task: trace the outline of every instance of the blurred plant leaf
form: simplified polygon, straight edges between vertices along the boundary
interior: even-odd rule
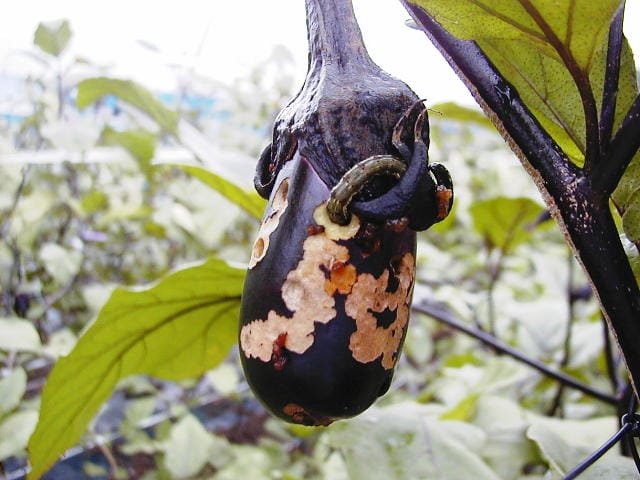
[[[83,258],[82,252],[72,249],[63,247],[54,243],[46,243],[40,248],[39,256],[47,271],[55,280],[59,284],[67,284],[79,271],[81,267]]]
[[[211,371],[207,372],[206,377],[209,382],[216,390],[216,391],[225,396],[231,396],[237,391],[240,383],[240,375],[237,368],[233,365],[228,363],[223,363]]]
[[[481,396],[476,405],[476,410],[472,423],[483,430],[488,436],[486,445],[482,450],[482,457],[499,475],[504,480],[517,480],[522,479],[520,472],[523,464],[541,463],[535,444],[528,439],[525,434],[526,430],[529,426],[528,416],[529,412],[524,409],[515,401],[502,396],[490,395]]]
[[[117,145],[122,147],[130,153],[137,162],[142,172],[148,177],[150,173],[151,160],[155,154],[156,140],[156,136],[150,132],[141,129],[117,131],[107,126],[102,130],[101,138],[104,143],[110,145]]]
[[[461,105],[454,102],[448,102],[444,103],[436,104],[429,108],[433,111],[442,115],[435,117],[447,121],[454,120],[483,127],[495,131],[495,127],[484,114],[484,113],[476,108],[472,108]]]
[[[163,446],[165,453],[164,461],[167,468],[174,478],[183,478],[190,477],[198,473],[207,463],[211,459],[217,457],[218,460],[232,458],[231,448],[227,441],[211,435],[193,415],[187,414],[172,426],[169,436]]]
[[[209,135],[204,133],[182,118],[178,124],[178,134],[176,138],[183,146],[193,154],[200,164],[226,179],[247,189],[253,189],[253,177],[255,165],[255,158],[244,154],[238,151],[231,151],[221,147],[220,143],[212,140]]]
[[[95,213],[101,210],[105,210],[109,205],[109,196],[105,193],[101,191],[97,190],[92,190],[81,198],[80,205],[82,213],[91,214]]]
[[[26,410],[16,412],[3,419],[0,423],[0,460],[22,452],[27,445],[27,442],[38,420],[38,412],[34,410]]]
[[[208,170],[195,166],[187,165],[171,164],[175,167],[196,178],[213,189],[248,213],[253,217],[260,220],[266,207],[266,200],[261,197],[255,192],[249,192],[220,176]]]
[[[436,384],[434,388],[440,389],[440,394],[448,388],[460,392],[444,404],[452,406],[438,415],[438,420],[452,420],[469,421],[475,417],[477,406],[479,399],[493,392],[500,392],[518,385],[521,380],[523,373],[522,366],[515,363],[506,358],[494,357],[481,364],[473,365],[474,361],[465,363],[456,368],[448,367],[444,370],[444,376],[440,377],[441,386]],[[446,383],[450,386],[443,388]],[[462,391],[466,393],[461,396]]]
[[[544,209],[539,204],[528,198],[496,197],[488,200],[475,202],[470,208],[474,229],[483,237],[488,246],[492,248],[497,248],[509,253],[519,245],[527,241],[532,234],[532,227]]]
[[[628,239],[632,241],[635,245],[640,245],[640,153],[637,153],[628,167],[625,172],[612,196],[612,198],[622,218],[623,229]]]
[[[273,478],[280,478],[283,480],[298,480],[302,476],[294,475],[290,475],[288,472],[283,475],[281,470],[283,463],[282,447],[277,444],[275,448],[268,448],[267,442],[263,440],[258,446],[250,445],[233,445],[230,459],[223,453],[221,462],[215,457],[211,457],[210,464],[220,463],[218,470],[215,475],[215,480],[227,480],[248,479],[265,480]]]
[[[43,51],[49,54],[58,57],[65,49],[72,36],[72,32],[68,21],[66,19],[52,22],[40,22],[34,34],[34,38],[33,43]]]
[[[450,421],[439,421],[427,416],[428,409],[416,403],[403,403],[384,408],[373,408],[348,422],[336,423],[329,428],[329,444],[341,452],[351,480],[385,480],[395,478],[461,478],[470,478],[488,480],[498,480],[497,475],[486,465],[478,454],[485,440],[483,432],[472,425]]]
[[[70,328],[62,328],[50,334],[47,342],[42,351],[47,355],[55,359],[68,354],[76,344],[77,336],[72,332]]]
[[[167,108],[147,89],[134,81],[105,77],[97,77],[83,80],[79,83],[76,101],[78,108],[83,109],[105,96],[112,95],[140,110],[153,119],[158,125],[171,134],[176,135],[179,117],[176,113]]]
[[[576,422],[566,421],[558,423],[554,429],[551,422],[542,422],[531,425],[527,431],[527,436],[537,444],[541,452],[555,471],[564,476],[592,455],[594,451],[600,444],[586,446],[583,442],[584,437],[592,437],[595,428],[600,426],[600,419],[588,421]],[[580,479],[591,480],[607,480],[611,479],[626,480],[637,479],[637,470],[631,458],[623,457],[613,448],[580,475]],[[610,429],[604,432],[602,443],[606,440],[607,436],[612,434],[616,424],[610,422]],[[559,428],[565,431],[563,436],[558,430]]]
[[[43,391],[39,423],[29,443],[30,462],[33,467],[28,478],[37,478],[48,469],[65,450],[77,442],[104,401],[108,398],[120,379],[132,374],[146,374],[169,380],[185,379],[201,374],[224,360],[236,340],[238,311],[244,276],[244,271],[229,266],[220,260],[213,258],[203,264],[178,271],[166,277],[153,287],[142,290],[116,289],[94,323],[79,340],[72,352],[58,361],[51,373]]]
[[[439,418],[441,420],[450,420],[469,421],[474,415],[479,394],[475,393],[463,398],[453,408],[442,414]]]
[[[8,412],[19,405],[21,399],[25,392],[27,383],[27,376],[23,368],[18,367],[9,371],[8,375],[0,378],[0,419],[2,414]]]
[[[16,317],[11,317],[7,318],[0,318],[0,350],[9,351],[24,351],[39,352],[42,347],[40,338],[34,326],[30,321],[21,319]]]

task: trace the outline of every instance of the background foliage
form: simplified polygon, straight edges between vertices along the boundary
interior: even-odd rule
[[[285,51],[278,51],[248,78],[229,88],[201,78],[187,84],[170,106],[142,87],[65,53],[73,28],[64,22],[39,26],[31,53],[42,60],[41,74],[25,80],[32,114],[18,123],[2,123],[0,210],[0,478],[19,478],[26,463],[27,442],[37,473],[43,473],[65,448],[78,444],[45,478],[120,478],[311,479],[444,478],[529,479],[555,478],[581,461],[616,429],[616,407],[565,387],[418,312],[414,312],[404,354],[390,392],[363,416],[322,429],[291,427],[269,417],[251,395],[239,369],[235,348],[237,299],[262,203],[249,189],[255,160],[268,138],[273,115],[293,93]],[[435,306],[467,324],[494,334],[513,347],[604,392],[618,393],[626,380],[617,354],[608,352],[609,339],[598,309],[556,226],[547,220],[536,190],[497,134],[472,112],[446,105],[433,105],[431,160],[445,163],[456,181],[456,206],[449,220],[420,235],[416,305]],[[586,472],[584,478],[634,478],[635,466],[615,450]],[[217,99],[210,113],[189,106],[197,96]],[[41,404],[41,390],[54,363],[62,357],[56,370],[69,376],[51,375]],[[163,358],[167,350],[184,352],[184,357]],[[70,376],[64,364],[77,368]]]

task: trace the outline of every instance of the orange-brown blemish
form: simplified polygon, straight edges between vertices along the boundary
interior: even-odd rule
[[[393,274],[398,284],[397,288],[392,292],[388,292],[390,269],[386,270],[377,278],[367,273],[359,275],[355,284],[345,302],[345,313],[356,321],[356,331],[351,335],[349,346],[353,356],[358,362],[369,363],[381,357],[381,364],[386,369],[393,368],[397,360],[397,355],[409,317],[409,310],[415,274],[415,260],[412,254],[406,253],[397,266],[392,266]],[[395,319],[387,328],[378,326],[374,313],[383,313],[386,309],[395,312]]]
[[[322,225],[318,225],[312,224],[307,226],[307,233],[309,236],[314,235],[316,235],[324,232],[326,228]]]
[[[284,368],[288,360],[286,353],[286,345],[287,333],[285,332],[278,335],[277,339],[273,343],[271,360],[276,371],[282,371]]]
[[[442,220],[448,216],[451,200],[453,196],[453,191],[450,189],[442,185],[439,185],[436,190],[436,196],[438,204],[438,220]]]
[[[344,295],[350,293],[353,285],[355,283],[357,276],[356,268],[353,265],[338,261],[332,264],[329,271],[329,278],[325,280],[324,288],[326,293],[332,297],[337,292]]]
[[[289,403],[283,407],[283,413],[295,423],[311,426],[329,426],[333,421],[333,419],[326,417],[315,417],[309,413],[302,407],[293,403]]]
[[[298,423],[302,423],[306,415],[305,409],[296,404],[290,403],[283,407],[283,413],[290,418],[293,422]]]

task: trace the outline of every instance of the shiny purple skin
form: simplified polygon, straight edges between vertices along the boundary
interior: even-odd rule
[[[314,211],[329,198],[329,189],[306,159],[297,153],[281,169],[277,176],[263,221],[264,226],[273,215],[275,201],[281,209],[283,182],[288,182],[287,206],[283,209],[277,225],[270,234],[262,256],[247,272],[241,310],[240,355],[246,377],[257,398],[275,415],[289,422],[311,425],[326,425],[335,420],[358,415],[388,390],[406,332],[406,321],[396,330],[391,354],[358,360],[349,346],[357,329],[357,320],[347,314],[346,305],[355,288],[332,292],[335,314],[330,320],[314,321],[308,348],[296,353],[301,338],[295,336],[296,322],[299,317],[316,315],[315,304],[305,312],[295,312],[288,308],[283,296],[283,287],[288,277],[295,274],[305,255],[305,240],[314,235],[324,242],[328,232],[314,220]],[[399,271],[399,259],[406,258],[411,270],[403,279],[407,294],[402,308],[407,314],[412,292],[415,261],[416,235],[412,229],[388,225],[362,223],[358,231],[350,238],[335,240],[331,248],[348,250],[348,261],[335,263],[361,278],[378,279],[387,271],[390,278],[384,292],[371,291],[366,303],[373,305],[378,297],[384,297],[401,288],[394,272]],[[268,316],[279,318],[278,328],[266,329],[260,336],[263,349],[273,348],[271,357],[256,358],[254,337],[249,342],[248,325],[265,326]],[[304,279],[321,281],[306,287],[311,292],[326,292],[326,284],[332,275],[327,266],[318,264]],[[374,314],[378,328],[387,328],[397,319],[400,309],[387,308]],[[373,277],[360,277],[364,273]]]

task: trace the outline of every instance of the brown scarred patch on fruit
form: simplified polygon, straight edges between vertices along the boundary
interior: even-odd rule
[[[356,331],[351,335],[349,347],[355,360],[364,363],[371,362],[381,357],[382,366],[386,369],[393,368],[397,359],[397,355],[409,317],[409,310],[415,274],[415,260],[412,254],[406,253],[398,264],[391,268],[397,287],[394,291],[387,291],[390,283],[390,269],[385,270],[377,279],[369,273],[360,274],[345,302],[345,313],[356,321]],[[374,313],[383,313],[386,309],[395,312],[395,319],[387,328],[379,326]]]
[[[283,413],[290,418],[296,423],[302,423],[306,415],[305,409],[296,404],[290,403],[283,407]]]
[[[283,413],[291,419],[295,423],[310,426],[329,426],[333,421],[333,419],[326,417],[315,417],[310,414],[302,407],[294,403],[290,403],[283,407]]]
[[[283,333],[278,336],[276,340],[273,344],[271,361],[275,370],[278,371],[282,371],[287,363],[288,361],[288,357],[286,353],[286,343],[287,333]]]
[[[307,226],[307,233],[309,236],[319,234],[324,232],[325,230],[324,226],[312,224]]]
[[[267,252],[271,235],[279,225],[279,221],[288,204],[287,198],[289,182],[287,177],[280,184],[272,200],[272,212],[269,217],[264,220],[261,226],[256,239],[253,245],[251,258],[248,267],[250,269],[256,266],[265,256]]]
[[[436,196],[438,204],[438,220],[442,220],[448,216],[451,200],[453,196],[453,190],[442,185],[439,185],[436,190]]]
[[[315,322],[326,324],[336,316],[335,299],[321,286],[326,282],[325,272],[330,271],[332,266],[338,263],[345,264],[349,259],[349,250],[326,237],[323,233],[307,237],[303,245],[303,257],[295,268],[289,272],[282,287],[282,298],[287,308],[294,313],[292,317],[281,315],[273,310],[269,311],[266,319],[258,319],[242,327],[240,335],[240,345],[245,355],[267,362],[272,359],[273,346],[281,334],[286,334],[286,340],[283,347],[290,351],[300,354],[305,352],[314,342]]]

